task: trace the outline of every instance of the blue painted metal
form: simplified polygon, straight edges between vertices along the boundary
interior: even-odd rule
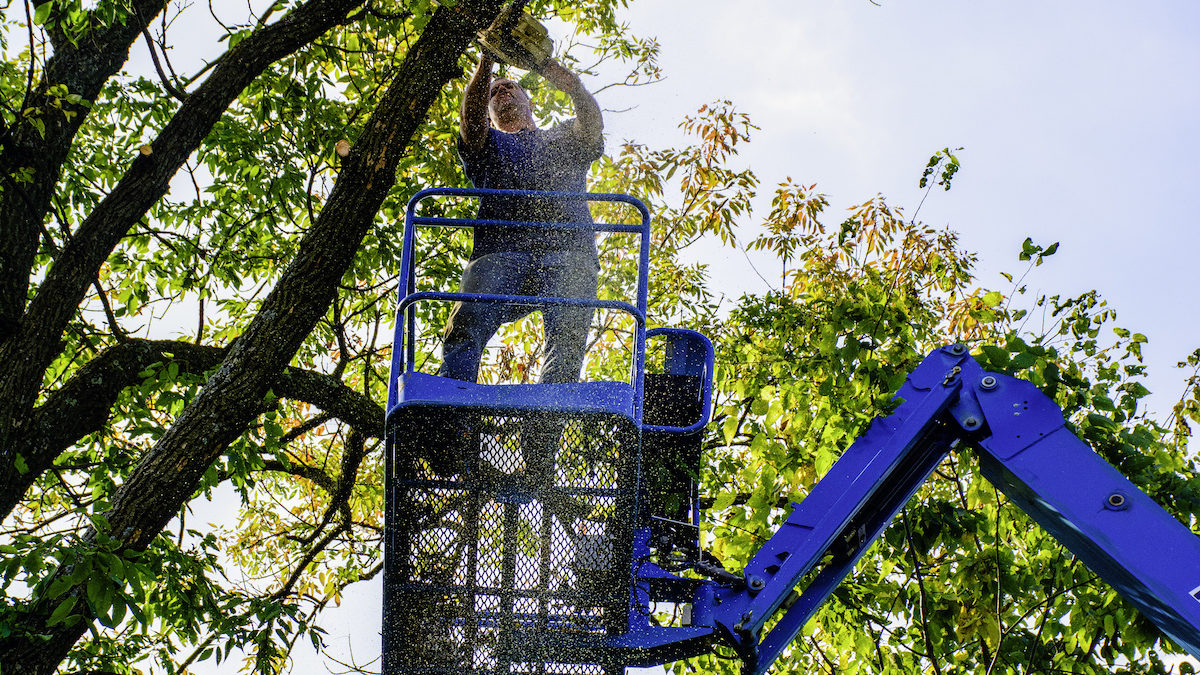
[[[570,400],[572,412],[598,414],[618,411],[631,420],[626,411],[633,410],[632,388],[623,382],[597,382],[536,385],[482,385],[418,372],[409,374],[400,380],[398,394],[406,405],[454,406],[549,412],[562,412],[563,400]]]
[[[719,632],[742,655],[750,673],[764,672],[794,637],[906,503],[956,441],[955,435],[946,433],[943,418],[957,398],[962,378],[946,376],[967,357],[964,350],[959,354],[944,349],[929,357],[912,373],[898,395],[905,402],[889,417],[876,419],[865,433],[848,449],[803,501],[797,504],[783,526],[756,554],[744,570],[745,590],[717,592],[722,604],[715,610],[715,623]],[[759,638],[760,630],[792,594],[798,583],[830,552],[835,553],[766,636]]]
[[[997,376],[993,386],[983,387],[975,377],[969,394],[977,400],[992,433],[979,441],[981,468],[985,476],[1124,597],[1188,652],[1200,658],[1200,539],[1067,429],[1060,410],[1029,382]]]
[[[617,566],[607,571],[627,580],[613,603],[582,589],[588,575],[569,566],[583,558],[587,526],[573,525],[555,510],[571,500],[615,512],[611,520],[589,515],[583,519],[603,529],[605,534],[649,531],[639,504],[642,472],[639,440],[643,434],[697,437],[710,417],[714,356],[711,341],[695,331],[645,327],[649,254],[649,213],[639,201],[624,195],[500,191],[437,188],[414,195],[407,211],[386,422],[387,548],[385,553],[384,670],[388,672],[461,672],[460,665],[491,661],[504,673],[508,667],[543,669],[551,662],[581,664],[608,672],[617,664],[647,663],[648,650],[634,644],[652,628],[640,610],[662,586],[635,587],[631,566],[651,571],[653,563],[632,563],[633,540],[613,541],[608,553]],[[629,381],[534,385],[479,385],[416,371],[416,305],[427,300],[610,308],[630,314],[636,325]],[[574,228],[639,234],[637,296],[634,303],[581,299],[417,291],[414,245],[418,227],[472,227],[481,225]],[[488,194],[628,203],[642,216],[640,225],[593,223],[530,223],[418,216],[418,204],[431,197],[482,197]],[[642,424],[646,338],[666,340],[665,373],[697,381],[699,417],[679,426]],[[408,609],[440,603],[446,615],[430,618],[443,647],[449,640],[466,652],[440,652],[430,665],[405,664],[405,636],[397,627],[413,628]],[[710,645],[711,628],[663,633],[660,642]],[[539,469],[539,438],[560,438],[562,447],[551,451],[549,472]],[[584,459],[599,476],[595,485],[574,473]],[[446,525],[419,525],[418,520],[433,513],[446,514]],[[691,593],[701,581],[676,582],[675,593]],[[446,547],[445,566],[424,547]],[[529,548],[539,551],[541,572],[531,567]],[[577,610],[597,602],[604,602],[602,613]],[[693,523],[698,523],[699,511],[693,488]],[[637,634],[618,630],[625,623],[639,627]],[[564,458],[573,463],[564,469],[552,468]],[[536,531],[534,541],[521,543],[530,530]],[[522,428],[535,430],[522,441]],[[472,542],[471,529],[484,533]],[[620,601],[629,588],[631,603]]]
[[[638,515],[627,550],[629,611],[622,630],[585,636],[556,628],[571,625],[572,617],[545,612],[526,615],[512,609],[475,612],[480,630],[513,624],[545,626],[520,637],[542,653],[609,664],[653,665],[708,652],[719,641],[731,646],[742,657],[747,675],[764,674],[951,449],[963,443],[977,448],[983,474],[1185,649],[1200,657],[1200,540],[1070,432],[1059,409],[1029,382],[983,371],[962,346],[955,345],[934,351],[912,372],[897,395],[901,402],[890,416],[877,418],[842,456],[738,575],[716,574],[717,581],[684,578],[661,566],[652,528]],[[409,203],[388,414],[400,408],[527,411],[536,415],[620,415],[644,434],[697,434],[711,415],[712,344],[698,333],[676,329],[646,329],[649,214],[641,203],[623,195],[516,193],[522,195],[631,203],[642,213],[642,225],[568,224],[603,231],[640,233],[638,296],[635,303],[514,296],[416,292],[412,245],[416,228],[489,224],[565,227],[561,224],[468,221],[415,215],[417,204],[431,196],[479,197],[493,191],[440,188],[421,192]],[[629,382],[599,382],[558,385],[481,385],[445,379],[414,371],[414,304],[448,300],[589,306],[627,311],[638,324]],[[700,420],[680,426],[641,424],[645,339],[666,339],[665,373],[699,378],[704,384]],[[657,626],[648,619],[653,605],[664,602],[691,608],[689,625]],[[414,483],[437,489],[460,484],[428,479]],[[524,503],[497,497],[508,514]],[[692,493],[692,524],[698,524],[699,508]],[[476,590],[503,594],[505,589],[476,586]],[[396,507],[389,490],[389,513]]]
[[[711,341],[699,332],[676,328],[657,328],[647,331],[647,339],[664,336],[669,340],[669,348],[664,367],[666,373],[699,377],[703,385],[701,393],[702,408],[699,419],[693,424],[683,428],[651,425],[643,425],[644,430],[668,433],[690,434],[703,428],[712,417],[715,351]],[[699,529],[702,517],[698,485],[693,485],[691,497],[691,524],[696,530],[696,545],[699,550]]]
[[[656,328],[647,331],[646,338],[665,337],[668,341],[668,351],[664,366],[665,373],[675,375],[687,375],[699,378],[702,384],[700,399],[702,403],[702,411],[696,422],[684,427],[646,424],[642,426],[644,431],[684,434],[696,432],[703,428],[711,418],[713,401],[712,388],[715,353],[711,341],[699,332],[677,328]]]
[[[636,323],[630,377],[631,395],[623,400],[631,406],[619,411],[637,424],[641,422],[646,331],[645,321],[648,292],[650,213],[640,200],[624,194],[494,190],[438,187],[422,190],[410,199],[406,213],[398,293],[397,318],[394,337],[387,414],[403,403],[401,391],[414,398],[409,400],[428,400],[437,395],[437,391],[424,392],[421,388],[433,381],[423,378],[415,378],[415,304],[422,301],[453,301],[519,304],[535,306],[580,306],[621,310],[633,317]],[[475,227],[481,225],[501,225],[510,227],[553,228],[579,228],[602,232],[637,233],[639,268],[635,304],[611,301],[487,294],[416,292],[417,273],[414,252],[418,227]],[[574,201],[623,203],[633,206],[642,219],[638,225],[602,223],[550,223],[429,217],[418,215],[419,205],[426,200],[438,197],[480,198],[488,195],[528,197]],[[559,407],[573,410],[577,390],[562,389],[560,385],[539,385],[559,388]],[[579,399],[579,405],[586,407],[588,402]]]
[[[979,457],[985,476],[1193,656],[1200,656],[1200,539],[1065,428],[1061,410],[1029,382],[984,372],[962,347],[956,346],[933,352],[909,378],[897,397],[904,401],[890,417],[878,418],[835,464],[743,570],[744,585],[719,587],[714,593],[712,628],[743,657],[745,674],[763,674],[797,634],[950,449],[965,441],[980,449]],[[796,586],[808,574],[815,573],[803,590]],[[774,618],[775,624],[765,636],[761,628]]]
[[[663,628],[631,620],[629,633],[612,642],[641,664],[667,661],[706,652],[717,639],[735,649],[744,662],[743,674],[764,674],[949,451],[963,442],[977,448],[984,475],[1186,650],[1200,658],[1200,539],[1067,430],[1060,409],[1029,382],[984,371],[960,345],[933,351],[911,375],[896,397],[903,401],[891,416],[879,418],[842,456],[745,567],[740,583],[707,583],[692,590],[693,623],[687,628]],[[636,571],[642,598],[650,597],[653,581],[674,576],[654,566]]]

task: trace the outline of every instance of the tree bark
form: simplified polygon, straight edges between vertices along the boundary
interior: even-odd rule
[[[310,0],[276,22],[261,29],[230,50],[206,81],[188,98],[151,145],[150,155],[139,155],[111,193],[105,197],[85,219],[51,267],[13,337],[0,343],[0,361],[8,365],[0,375],[0,487],[0,520],[8,514],[23,494],[11,494],[21,481],[17,461],[33,431],[27,428],[45,371],[60,351],[59,339],[106,260],[122,238],[167,191],[170,180],[208,134],[236,96],[272,63],[304,46],[344,20],[348,13],[366,0]]]
[[[345,273],[394,179],[398,161],[444,84],[461,73],[457,61],[472,37],[498,14],[502,0],[475,0],[463,3],[468,12],[439,8],[407,55],[397,75],[347,159],[323,210],[302,240],[299,251],[246,330],[233,344],[206,386],[138,465],[115,495],[107,519],[114,537],[127,549],[144,550],[194,493],[204,472],[230,443],[242,434],[261,409],[263,398],[336,295],[338,282]],[[0,641],[0,662],[17,664],[13,674],[50,674],[90,623],[46,625],[57,599],[37,597],[27,607],[29,633]],[[81,593],[82,584],[67,592]]]
[[[37,110],[30,117],[18,119],[7,131],[0,154],[0,343],[16,333],[25,307],[31,273],[43,223],[70,147],[90,108],[60,100],[61,111],[49,89],[54,85],[64,85],[68,94],[77,94],[85,101],[94,101],[104,85],[126,62],[131,46],[147,25],[167,4],[166,0],[134,0],[127,20],[86,34],[75,44],[53,31],[49,31],[54,53],[47,63],[40,82],[26,92],[19,109],[23,111]],[[19,182],[15,175],[21,168],[33,171],[29,182]]]
[[[176,341],[131,339],[103,350],[85,365],[65,384],[34,410],[28,428],[32,431],[23,453],[27,469],[14,485],[5,485],[2,490],[19,498],[55,460],[63,452],[85,436],[99,430],[107,421],[122,390],[141,382],[140,373],[155,363],[176,364],[180,372],[198,375],[218,366],[226,355],[227,349]],[[271,389],[278,397],[306,402],[345,422],[364,438],[381,438],[383,409],[373,400],[341,383],[337,378],[322,373],[287,367],[275,381]]]

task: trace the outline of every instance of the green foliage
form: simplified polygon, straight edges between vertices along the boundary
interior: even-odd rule
[[[960,168],[960,163],[954,152],[962,151],[962,147],[952,151],[948,147],[931,156],[922,173],[919,183],[919,187],[924,188],[939,185],[946,191],[950,190],[952,179]]]
[[[111,505],[120,487],[202,389],[219,360],[197,365],[195,348],[224,348],[241,336],[324,206],[346,156],[434,10],[450,2],[387,0],[351,14],[348,22],[275,63],[241,91],[172,182],[171,191],[116,245],[62,340],[61,351],[43,378],[42,402],[76,381],[82,369],[132,340],[182,340],[115,393],[105,422],[60,453],[0,528],[0,640],[25,634],[34,597],[49,598],[50,625],[85,622],[91,627],[61,667],[70,671],[181,673],[202,661],[264,674],[288,670],[297,643],[324,650],[323,609],[339,604],[348,585],[377,576],[382,561],[383,469],[377,428],[360,434],[348,421],[297,398],[267,396],[254,423],[212,463],[189,503],[140,556],[119,555],[101,527],[89,547],[77,541]],[[86,47],[87,33],[127,20],[128,2],[56,0],[35,6],[33,45],[21,23],[6,23],[0,36],[8,46],[0,70],[6,128],[23,116],[45,133],[47,115],[82,116],[82,127],[72,142],[37,255],[32,294],[81,224],[127,174],[132,159],[156,157],[151,143],[181,108],[158,72],[121,72],[91,102],[57,84],[48,91],[48,109],[19,110],[30,76],[36,85],[53,37]],[[463,78],[443,90],[397,169],[397,180],[323,319],[297,352],[291,366],[370,403],[385,401],[405,202],[418,190],[432,185],[465,185],[454,149]],[[555,16],[578,33],[560,57],[582,69],[580,58],[627,62],[630,84],[656,78],[656,43],[629,34],[615,19],[616,1],[532,3],[539,17]],[[170,44],[209,16],[208,6],[173,3],[149,28],[171,88],[189,92],[212,73],[210,66],[180,62]],[[419,243],[420,288],[453,288],[470,248],[465,232],[436,231]],[[236,45],[302,3],[287,2],[252,10],[213,5],[220,24],[212,56]],[[533,368],[541,329],[510,334],[506,377],[520,379]],[[534,92],[543,121],[569,115],[566,99],[545,87]],[[613,294],[629,290],[628,261],[618,260],[610,286]],[[420,309],[421,324],[441,327],[447,307],[431,304]],[[435,367],[439,338],[436,329],[420,348],[424,368]],[[435,204],[442,213],[466,215],[473,203]],[[26,168],[4,167],[16,183],[30,178]],[[627,338],[609,337],[611,350],[627,350]],[[597,373],[609,367],[610,359],[597,359]],[[624,255],[614,240],[612,256]]]
[[[1197,354],[1179,365],[1193,369],[1187,391],[1165,424],[1144,409],[1147,389],[1141,349],[1147,337],[1115,325],[1116,313],[1093,291],[1076,297],[1040,296],[1027,302],[1021,280],[1008,292],[971,288],[973,257],[961,251],[951,232],[932,232],[877,199],[857,208],[836,232],[820,224],[829,200],[812,186],[781,185],[756,247],[774,251],[786,265],[782,290],[743,298],[718,331],[718,407],[702,484],[710,515],[706,541],[731,570],[738,570],[782,521],[791,502],[802,498],[874,416],[888,413],[890,395],[927,351],[952,341],[967,341],[985,368],[1030,379],[1063,407],[1072,430],[1140,487],[1195,530],[1197,523],[1197,467],[1185,450],[1197,409]],[[959,452],[945,461],[775,667],[774,672],[954,673],[984,672],[1167,673],[1179,649],[980,476],[971,452]],[[674,672],[734,673],[736,664],[718,655],[675,665]],[[1058,249],[1026,240],[1018,257],[1032,270]]]
[[[188,348],[223,349],[240,337],[325,205],[344,158],[436,5],[427,0],[387,0],[273,65],[240,93],[153,208],[110,254],[42,379],[41,403],[75,383],[85,367],[135,339],[181,340],[138,368],[112,400],[106,420],[60,453],[0,529],[0,641],[27,632],[31,612],[43,611],[55,626],[85,621],[92,627],[63,664],[63,670],[183,673],[202,661],[264,674],[285,671],[297,643],[324,649],[323,611],[380,569],[384,467],[377,438],[311,403],[273,394],[257,404],[255,422],[214,460],[189,503],[143,553],[121,553],[102,516],[134,469],[200,392],[219,361],[202,361]],[[1009,290],[979,288],[972,256],[951,231],[928,228],[878,194],[829,221],[830,198],[813,185],[786,179],[775,187],[765,217],[752,209],[763,181],[737,157],[758,127],[730,101],[716,101],[680,122],[688,141],[675,149],[612,143],[590,179],[593,191],[634,193],[652,212],[650,324],[703,329],[718,345],[716,413],[702,475],[706,547],[736,571],[873,417],[888,412],[904,376],[928,351],[949,341],[966,341],[987,368],[1030,379],[1064,407],[1073,430],[1193,529],[1200,514],[1200,493],[1186,445],[1200,416],[1200,349],[1186,357],[1187,387],[1165,422],[1146,411],[1145,336],[1123,328],[1098,294],[1026,298],[1025,276],[1058,249],[1025,241],[1018,257],[1029,264]],[[965,673],[1073,672],[1165,673],[1176,648],[983,480],[969,451],[949,458],[786,654],[776,672]],[[85,219],[175,115],[180,106],[156,72],[119,74],[91,102],[60,86],[48,89],[47,109],[20,109],[30,75],[43,66],[50,36],[81,45],[89,32],[127,20],[128,2],[55,0],[34,7],[35,44],[20,23],[4,24],[0,114],[7,128],[25,119],[44,136],[47,122],[83,116],[47,217],[33,275],[35,289]],[[385,400],[404,205],[423,186],[465,184],[454,151],[461,78],[443,91],[397,170],[398,178],[326,314],[292,360],[293,371],[315,374],[368,401]],[[576,29],[559,56],[570,65],[619,60],[629,66],[624,86],[657,80],[657,42],[630,34],[615,13],[625,0],[534,0],[530,10]],[[705,263],[686,262],[686,248],[705,238],[773,254],[780,271],[775,291],[742,298],[722,312]],[[453,289],[470,248],[466,233],[440,229],[424,233],[417,247],[418,290]],[[485,369],[485,381],[531,381],[542,337],[537,314],[506,328]],[[598,314],[587,377],[614,379],[627,373],[633,323],[618,313]],[[636,260],[627,236],[601,237],[602,299],[633,298]],[[435,369],[447,307],[433,302],[419,307],[418,368]],[[226,15],[218,43],[229,49],[294,5],[276,2],[262,15]],[[949,188],[961,165],[948,147],[931,156],[919,185]],[[567,98],[529,78],[541,123],[570,115]],[[172,5],[153,38],[165,44],[207,7]],[[674,665],[675,672],[733,673],[736,665],[724,653]],[[449,199],[429,205],[427,215],[469,215],[474,204]],[[212,71],[197,65],[191,75],[169,74],[173,88],[188,90]],[[597,205],[598,219],[631,223],[629,210]],[[31,168],[14,165],[2,190],[31,181]],[[236,503],[217,526],[211,501]]]

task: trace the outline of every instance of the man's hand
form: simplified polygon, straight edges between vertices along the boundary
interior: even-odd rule
[[[540,73],[550,84],[561,91],[570,94],[583,87],[579,77],[554,59],[550,59],[541,70]]]
[[[554,59],[549,59],[540,72],[543,78],[557,89],[569,95],[575,108],[576,117],[573,129],[576,136],[584,143],[600,143],[603,124],[600,108],[592,95],[587,91],[578,75],[569,70]]]
[[[491,53],[481,47],[477,66],[465,89],[460,114],[460,136],[469,150],[478,150],[486,140],[489,126],[488,117],[488,93],[494,61]]]
[[[490,75],[492,68],[495,63],[495,58],[487,48],[481,46],[478,50],[479,56],[476,68],[476,72],[485,72]]]

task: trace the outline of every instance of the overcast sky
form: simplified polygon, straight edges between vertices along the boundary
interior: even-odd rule
[[[930,154],[944,147],[958,148],[962,167],[949,193],[935,192],[921,209],[920,220],[959,231],[964,247],[980,254],[980,283],[1007,292],[1011,287],[998,273],[1022,271],[1016,256],[1025,237],[1046,245],[1060,240],[1061,250],[1027,279],[1030,289],[1070,295],[1095,288],[1117,309],[1119,324],[1147,335],[1155,407],[1166,408],[1181,394],[1184,374],[1173,365],[1200,345],[1196,252],[1200,245],[1194,201],[1200,181],[1200,3],[1188,0],[1034,2],[1030,0],[954,1],[842,0],[768,0],[669,2],[636,2],[627,14],[633,32],[659,38],[666,81],[658,86],[602,93],[602,106],[638,108],[606,119],[611,141],[629,138],[652,145],[679,142],[678,121],[705,102],[730,98],[762,128],[742,155],[768,190],[787,176],[830,195],[829,224],[839,223],[844,208],[881,193],[911,213],[922,197],[916,183]],[[737,252],[710,257],[720,290],[731,295],[767,288]]]
[[[841,222],[841,209],[881,193],[910,213],[920,199],[917,181],[927,158],[941,147],[959,148],[963,166],[950,192],[933,194],[921,210],[921,220],[960,232],[963,246],[980,254],[980,283],[1008,291],[1000,271],[1021,272],[1016,255],[1027,235],[1043,245],[1061,241],[1061,250],[1027,280],[1031,288],[1069,295],[1096,288],[1119,313],[1119,324],[1147,335],[1154,405],[1163,410],[1181,394],[1184,375],[1173,365],[1200,345],[1195,196],[1200,183],[1198,115],[1200,111],[1200,4],[1192,0],[1088,1],[970,0],[828,0],[635,0],[625,14],[635,34],[659,38],[666,81],[656,86],[600,94],[601,105],[614,110],[636,105],[634,110],[606,117],[610,148],[626,138],[657,147],[679,142],[678,121],[703,103],[730,98],[762,128],[742,155],[768,188],[790,176],[830,195],[829,223]],[[355,588],[334,623],[327,623],[330,644],[364,661],[379,653],[379,582]],[[710,257],[719,290],[732,297],[767,289],[738,253]],[[293,673],[326,673],[323,664],[300,661]]]

